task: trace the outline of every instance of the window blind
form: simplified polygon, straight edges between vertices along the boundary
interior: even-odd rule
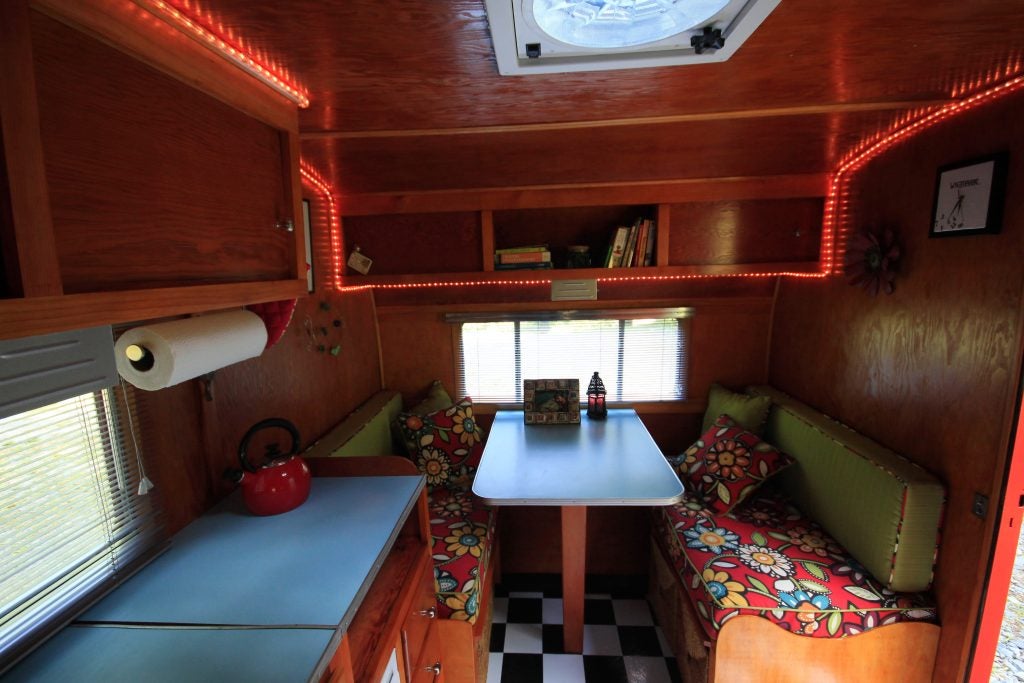
[[[599,372],[605,384],[608,401],[655,401],[682,400],[686,398],[688,309],[668,309],[663,311],[581,311],[500,319],[483,316],[447,316],[461,327],[457,368],[460,395],[470,395],[475,401],[489,403],[522,403],[522,379],[578,378],[583,401],[592,372]]]
[[[0,645],[1,672],[142,562],[163,538],[153,495],[138,496],[141,475],[127,406],[132,405],[131,417],[138,417],[133,395],[116,388],[87,393],[0,419]]]

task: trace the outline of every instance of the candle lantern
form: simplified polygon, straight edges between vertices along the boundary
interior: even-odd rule
[[[594,372],[589,384],[587,391],[588,402],[587,417],[593,419],[604,419],[607,417],[606,396],[606,391],[603,382],[599,376],[598,372]]]

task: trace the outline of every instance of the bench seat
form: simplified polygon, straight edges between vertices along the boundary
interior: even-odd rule
[[[654,529],[693,604],[708,639],[714,641],[723,625],[738,615],[756,615],[792,633],[815,638],[838,638],[859,634],[879,626],[908,621],[937,622],[935,604],[931,594],[892,592],[874,578],[815,522],[807,518],[782,493],[762,493],[726,514],[713,514],[691,498],[673,506],[652,509]]]
[[[495,514],[493,509],[481,503],[472,493],[458,490],[433,489],[428,492],[428,505],[433,546],[435,584],[439,617],[476,623],[480,610],[483,590],[482,572],[489,566],[491,553],[494,546]]]

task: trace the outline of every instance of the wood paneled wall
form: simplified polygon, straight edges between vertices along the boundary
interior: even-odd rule
[[[155,392],[138,392],[144,410],[152,419],[143,425],[144,449],[148,470],[159,491],[167,511],[167,526],[171,532],[182,528],[232,489],[222,476],[225,469],[237,466],[238,443],[252,424],[269,417],[283,417],[296,424],[305,448],[380,388],[380,368],[373,297],[369,291],[339,293],[323,289],[329,270],[325,252],[314,247],[318,292],[300,300],[291,323],[281,341],[258,357],[217,371],[213,384],[213,402],[205,400],[198,380]],[[313,199],[312,214],[314,245],[327,243],[325,206]],[[342,351],[336,356],[315,349],[324,338],[328,347],[339,343]],[[328,329],[328,335],[311,340],[306,327]],[[334,327],[333,320],[341,321],[341,327]]]
[[[935,681],[961,680],[967,663],[991,545],[1020,370],[1024,267],[1024,208],[1018,199],[1024,189],[1024,97],[1017,96],[945,123],[876,159],[856,175],[851,205],[854,226],[891,227],[898,231],[904,255],[894,295],[873,298],[837,277],[826,281],[785,281],[780,288],[772,337],[770,377],[773,384],[900,452],[942,478],[948,487],[948,504],[934,587],[943,628]],[[1001,235],[927,239],[938,166],[1002,150],[1010,150],[1009,184]],[[975,491],[988,496],[993,503],[984,521],[970,513]]]

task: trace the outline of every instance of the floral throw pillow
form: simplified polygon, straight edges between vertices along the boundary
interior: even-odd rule
[[[673,459],[672,463],[681,480],[700,496],[709,510],[716,513],[728,513],[745,499],[772,475],[793,463],[791,458],[752,433],[741,428],[727,415],[722,414],[704,435],[681,456]]]
[[[408,450],[409,456],[426,477],[428,486],[432,489],[444,488],[467,491],[470,487],[483,450],[483,435],[473,416],[472,398],[467,397],[447,408],[425,415],[402,413],[397,420],[397,425]]]

